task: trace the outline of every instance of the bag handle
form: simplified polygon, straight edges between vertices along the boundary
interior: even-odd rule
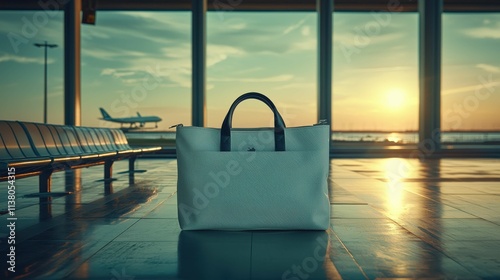
[[[231,134],[232,118],[234,111],[238,104],[245,100],[250,99],[256,99],[266,104],[272,111],[274,115],[274,131],[275,147],[275,151],[285,151],[285,138],[284,131],[286,126],[281,116],[273,103],[269,98],[262,94],[255,92],[249,92],[242,95],[235,100],[231,106],[222,124],[221,130],[221,134],[220,151],[231,151]]]

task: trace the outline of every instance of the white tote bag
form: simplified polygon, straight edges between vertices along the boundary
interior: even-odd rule
[[[185,230],[215,229],[223,230],[324,230],[328,228],[330,220],[330,206],[328,197],[329,149],[330,127],[325,124],[288,128],[271,100],[259,93],[251,92],[243,95],[234,101],[223,122],[221,129],[177,126],[176,143],[178,166],[178,215],[180,227]],[[265,103],[274,112],[274,128],[236,129],[231,128],[233,112],[238,104],[247,99],[256,99]]]

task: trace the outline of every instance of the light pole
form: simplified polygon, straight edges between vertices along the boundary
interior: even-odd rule
[[[44,47],[44,123],[47,123],[47,48],[54,48],[58,46],[55,44],[48,44],[46,40],[44,43],[44,44],[35,43],[34,46],[39,47]]]

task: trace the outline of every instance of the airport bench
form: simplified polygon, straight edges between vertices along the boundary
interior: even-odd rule
[[[161,150],[161,147],[131,148],[122,130],[117,129],[69,126],[13,121],[0,121],[0,181],[8,180],[9,170],[15,168],[15,179],[32,176],[39,176],[39,189],[40,193],[50,192],[52,173],[59,171],[99,165],[104,165],[104,181],[112,181],[112,165],[117,160],[129,159],[129,171],[132,175],[134,171],[134,163],[138,156],[145,153],[149,153]]]

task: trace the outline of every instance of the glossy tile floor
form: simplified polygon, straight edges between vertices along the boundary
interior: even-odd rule
[[[50,199],[25,196],[36,191],[37,177],[17,180],[15,273],[7,273],[6,257],[7,215],[1,215],[4,225],[0,227],[1,246],[2,278],[33,279],[291,279],[500,279],[500,159],[446,159],[421,162],[415,160],[393,159],[335,159],[331,161],[330,191],[332,215],[331,230],[324,232],[181,232],[176,219],[176,161],[172,159],[142,159],[137,162],[138,168],[149,170],[135,175],[135,182],[129,182],[128,174],[117,174],[111,188],[104,189],[104,182],[95,181],[102,178],[102,167],[94,167],[67,173],[61,172],[54,175],[53,192],[72,191],[71,195],[55,196]],[[114,163],[115,174],[127,168],[126,161]],[[6,209],[6,195],[1,195],[1,211]]]

